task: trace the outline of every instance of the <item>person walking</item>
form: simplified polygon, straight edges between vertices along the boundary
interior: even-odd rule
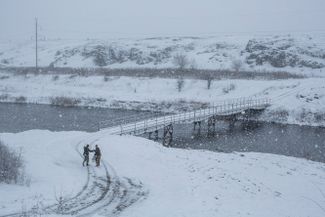
[[[85,166],[85,162],[87,167],[88,165],[89,167],[89,152],[93,152],[94,151],[89,149],[89,144],[88,144],[85,146],[84,147],[83,157],[84,156],[83,166]]]
[[[98,145],[96,145],[95,148],[94,152],[95,151],[94,157],[95,156],[96,167],[100,166],[101,152],[100,147],[99,149]]]

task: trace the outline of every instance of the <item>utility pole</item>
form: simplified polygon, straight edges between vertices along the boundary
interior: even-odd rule
[[[38,71],[38,20],[39,19],[35,18],[35,33],[36,49],[36,74]]]

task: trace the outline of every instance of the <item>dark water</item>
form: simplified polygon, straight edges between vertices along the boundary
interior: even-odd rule
[[[180,125],[174,127],[174,136],[171,146],[179,148],[204,149],[221,152],[231,152],[235,151],[242,152],[258,152],[271,153],[304,158],[316,161],[325,162],[325,128],[293,125],[288,125],[269,123],[262,123],[251,121],[238,121],[233,128],[230,128],[228,123],[219,123],[214,136],[208,136],[206,123],[201,125],[201,134],[198,134],[199,131],[193,132],[193,125]]]
[[[221,122],[217,124],[216,135],[213,137],[207,137],[207,128],[206,124],[202,124],[200,136],[197,132],[193,135],[193,125],[189,124],[181,125],[175,125],[172,146],[176,148],[206,149],[213,151],[224,152],[241,151],[272,153],[305,158],[311,160],[325,162],[325,128],[304,126],[275,124],[271,123],[241,122],[237,122],[233,128],[229,128],[228,123]],[[162,114],[139,111],[119,110],[99,108],[84,108],[78,107],[68,108],[45,105],[21,104],[12,104],[0,103],[0,132],[19,132],[34,129],[45,129],[53,131],[86,131],[90,132],[97,131],[99,127],[112,126],[128,121],[138,120]],[[162,133],[163,132],[159,131],[160,142]]]
[[[33,129],[45,129],[53,131],[85,131],[92,132],[96,131],[100,128],[118,125],[122,123],[126,120],[130,121],[139,120],[157,115],[160,115],[150,112],[138,111],[122,110],[99,108],[75,107],[62,107],[46,105],[0,103],[0,132],[20,132]]]

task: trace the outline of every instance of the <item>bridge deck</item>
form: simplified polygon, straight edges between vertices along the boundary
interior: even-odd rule
[[[207,120],[212,117],[225,116],[229,116],[244,113],[248,110],[262,110],[270,105],[270,100],[266,98],[258,98],[252,99],[242,98],[218,104],[218,105],[204,109],[194,110],[195,111],[181,113],[148,119],[136,122],[121,125],[104,129],[108,134],[117,135],[123,135],[127,134],[136,135],[140,135],[144,133],[151,132],[161,129],[168,125],[173,124],[188,123]]]

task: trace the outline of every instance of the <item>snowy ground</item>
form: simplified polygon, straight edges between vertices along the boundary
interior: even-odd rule
[[[217,216],[296,217],[321,217],[325,215],[325,164],[306,160],[269,154],[253,153],[218,153],[212,152],[165,148],[154,142],[141,138],[131,137],[109,136],[103,131],[91,134],[78,132],[54,132],[35,130],[16,134],[0,134],[1,140],[18,151],[21,147],[26,163],[26,172],[30,179],[30,187],[0,184],[0,195],[7,195],[0,197],[0,216],[30,210],[34,205],[34,210],[46,216],[56,216],[55,212],[60,210],[54,195],[61,195],[64,199],[62,206],[65,213],[74,216],[112,216],[117,215],[130,217],[135,216],[184,216],[191,217]],[[85,143],[99,144],[103,153],[103,161],[100,168],[95,168],[92,163],[88,170],[81,166],[81,158],[78,152]]]
[[[219,103],[225,100],[244,97],[269,97],[272,101],[272,106],[263,114],[262,118],[266,120],[287,123],[314,125],[325,125],[325,117],[324,113],[325,105],[325,78],[313,78],[281,80],[217,80],[213,81],[210,90],[207,89],[207,81],[191,79],[185,79],[184,86],[180,93],[177,89],[177,80],[173,79],[136,77],[113,77],[95,76],[83,77],[67,75],[14,75],[7,73],[0,73],[0,101],[5,102],[22,102],[51,104],[51,98],[63,96],[78,99],[78,105],[133,109],[152,110],[161,110],[171,112],[197,108],[203,105],[211,105]]]

